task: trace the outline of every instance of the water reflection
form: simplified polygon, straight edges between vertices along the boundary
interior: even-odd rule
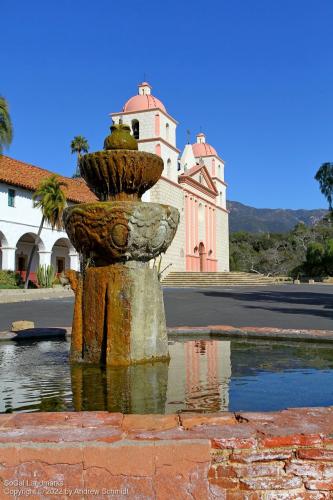
[[[231,341],[197,340],[183,342],[175,341],[169,346],[171,357],[169,373],[169,378],[167,404],[167,412],[180,410],[187,411],[205,411],[210,412],[227,410],[229,405],[229,395],[228,390],[231,373],[230,348]]]
[[[106,410],[111,412],[134,413],[165,413],[166,396],[168,381],[168,368],[169,362],[158,362],[151,364],[136,365],[128,367],[119,367],[109,368],[81,365],[73,365],[71,371],[71,377],[73,397],[73,406],[76,411],[91,410]]]
[[[273,410],[293,406],[316,406],[333,404],[333,350],[331,345],[308,343],[202,339],[177,338],[170,339],[169,345],[171,357],[170,362],[139,365],[125,368],[105,368],[82,365],[70,366],[68,362],[69,342],[60,340],[20,343],[10,342],[0,342],[0,412],[11,411],[61,411],[98,410],[119,411],[125,413],[168,413],[181,411],[214,412],[224,410]]]

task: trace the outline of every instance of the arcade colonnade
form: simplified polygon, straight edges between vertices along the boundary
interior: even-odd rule
[[[39,238],[37,236],[38,227],[28,225],[8,223],[2,221],[0,224],[0,270],[22,271],[26,270],[30,252],[35,242],[37,242],[38,250],[35,255],[32,264],[32,273],[36,272],[38,265],[53,265],[57,273],[61,273],[64,269],[69,269],[79,270],[79,255],[73,247],[64,231],[57,231],[47,227],[44,227]]]

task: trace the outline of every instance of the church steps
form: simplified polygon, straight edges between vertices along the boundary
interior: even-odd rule
[[[269,285],[277,283],[274,277],[267,277],[260,275],[242,272],[170,272],[162,281],[162,285],[166,287],[195,287],[234,286],[248,286]]]

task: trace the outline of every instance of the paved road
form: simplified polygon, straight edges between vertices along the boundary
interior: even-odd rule
[[[243,287],[204,289],[164,289],[164,296],[168,326],[202,326],[218,324],[225,324],[235,326],[262,326],[288,328],[321,329],[333,329],[333,286],[323,285],[281,285],[265,287]],[[22,319],[34,320],[36,327],[69,326],[72,320],[73,298],[36,301],[8,304],[0,304],[0,330],[7,330],[12,321]]]

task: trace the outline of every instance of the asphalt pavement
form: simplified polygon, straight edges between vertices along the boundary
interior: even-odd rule
[[[197,289],[184,289],[168,288],[164,289],[164,297],[167,322],[167,326],[190,326],[229,325],[239,327],[247,326],[302,329],[324,329],[333,330],[333,286],[327,285],[296,285],[286,284],[260,287],[228,287]],[[43,327],[70,326],[72,321],[74,299],[70,298],[59,299],[37,300],[28,302],[0,304],[0,331],[7,330],[13,321],[25,319],[34,321],[36,327]]]

